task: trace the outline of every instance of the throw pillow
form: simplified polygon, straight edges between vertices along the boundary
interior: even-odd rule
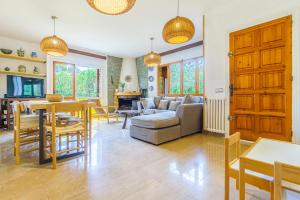
[[[158,108],[160,101],[162,98],[163,97],[158,96],[153,98],[155,99],[154,100],[155,108]]]
[[[176,101],[183,102],[184,97],[178,96],[180,97],[177,97]]]
[[[176,99],[176,97],[165,97],[162,99],[170,101],[175,101]]]
[[[192,96],[191,99],[192,103],[203,103],[203,97],[201,96]]]
[[[159,107],[158,105],[158,110],[168,110],[168,105],[169,101],[167,100],[160,100]]]
[[[191,104],[192,103],[192,99],[190,95],[187,95],[183,98],[182,103],[183,104]]]
[[[152,98],[143,98],[142,100],[141,98],[141,103],[144,109],[154,109],[155,107],[155,106],[154,102]]]
[[[182,102],[176,101],[171,101],[169,106],[168,110],[176,111],[178,107],[181,103]]]

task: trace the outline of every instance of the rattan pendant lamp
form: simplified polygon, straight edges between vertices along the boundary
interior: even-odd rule
[[[64,40],[56,36],[55,31],[55,20],[58,18],[54,16],[50,17],[52,18],[54,25],[54,32],[53,36],[44,37],[40,43],[40,47],[42,51],[49,55],[56,56],[65,56],[68,52],[69,51],[68,46]]]
[[[154,38],[152,37],[150,38],[151,42],[151,52],[148,54],[144,56],[144,64],[149,67],[153,67],[157,66],[161,64],[161,56],[157,53],[153,52],[153,42]]]
[[[177,11],[177,17],[174,18],[168,21],[165,25],[163,29],[163,37],[166,42],[172,44],[179,44],[184,43],[192,39],[195,33],[195,28],[193,22],[189,19],[188,18],[179,16],[179,0],[178,0]]]
[[[129,11],[134,5],[136,0],[87,0],[88,4],[97,11],[104,14],[109,15],[118,15],[123,14]]]

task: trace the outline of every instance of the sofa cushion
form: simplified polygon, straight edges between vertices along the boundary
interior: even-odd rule
[[[178,101],[171,101],[169,106],[168,110],[176,111],[178,106],[182,103]]]
[[[154,109],[155,107],[154,101],[153,98],[141,98],[141,100],[140,100],[142,105],[144,109]]]
[[[167,111],[169,112],[164,112],[151,115],[146,115],[138,116],[131,118],[131,124],[138,127],[149,128],[155,129],[156,128],[162,128],[174,126],[179,124],[179,119],[176,115],[176,113],[172,111]]]
[[[192,96],[191,98],[191,102],[194,103],[203,103],[203,97],[201,96]]]
[[[159,107],[158,105],[158,110],[168,110],[168,106],[169,102],[168,100],[160,100]]]

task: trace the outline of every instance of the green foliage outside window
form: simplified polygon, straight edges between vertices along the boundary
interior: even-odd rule
[[[204,93],[204,58],[202,57],[198,59],[199,75],[199,93],[202,94]]]
[[[174,63],[176,64],[171,64],[170,67],[170,94],[179,94],[181,93],[180,80],[181,80],[180,73],[181,69],[180,68],[180,63]]]
[[[73,65],[71,65],[60,63],[61,64],[56,64],[55,69],[56,74],[55,75],[55,79],[56,83],[55,87],[55,93],[57,94],[61,94],[66,97],[74,96],[73,95],[73,75],[72,77],[73,71]]]
[[[196,81],[195,77],[196,73],[196,61],[194,60],[187,60],[189,61],[185,61],[183,67],[183,78],[184,94],[195,94],[196,92]]]
[[[76,70],[76,97],[81,97],[79,98],[86,97],[97,97],[97,69],[87,68],[81,67],[77,67]]]

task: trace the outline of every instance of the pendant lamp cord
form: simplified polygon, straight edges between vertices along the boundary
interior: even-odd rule
[[[50,17],[53,19],[53,25],[54,29],[53,27],[54,32],[54,36],[56,33],[56,26],[55,22],[57,21],[54,21],[58,18],[55,16]]]
[[[153,42],[154,38],[152,37],[150,38],[151,42],[151,53],[153,50]]]
[[[178,0],[177,9],[177,16],[179,16],[179,10],[180,4],[180,0]]]

